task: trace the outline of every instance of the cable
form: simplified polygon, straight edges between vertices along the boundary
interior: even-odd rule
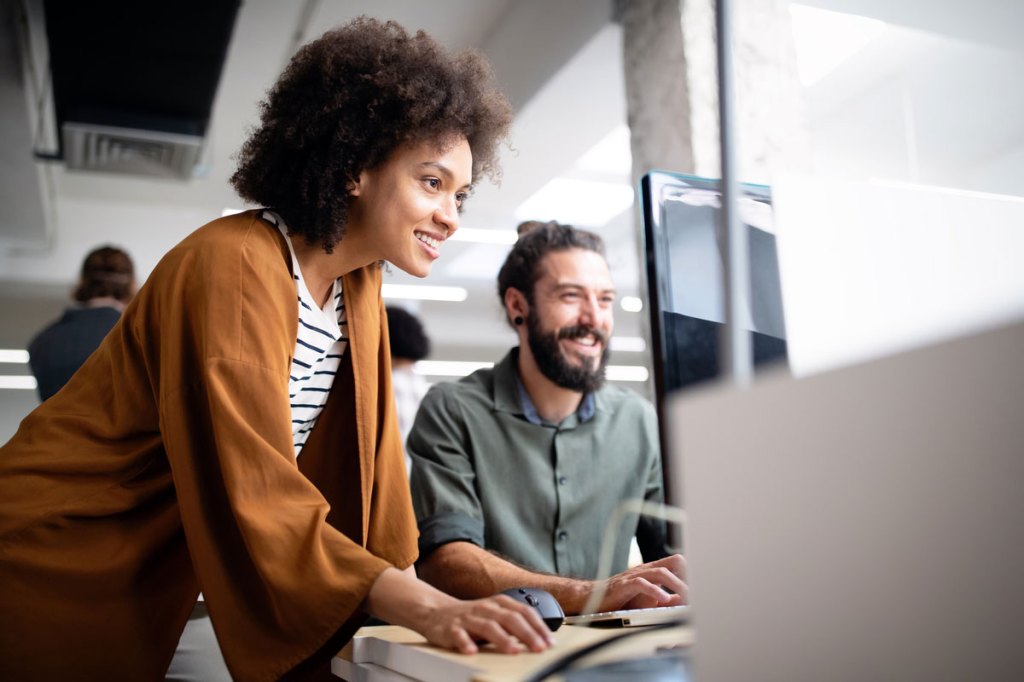
[[[540,682],[550,676],[566,669],[576,661],[588,655],[593,652],[632,636],[678,626],[678,622],[666,622],[653,625],[635,628],[618,635],[591,644],[580,649],[575,650],[551,663],[527,678],[524,682]]]

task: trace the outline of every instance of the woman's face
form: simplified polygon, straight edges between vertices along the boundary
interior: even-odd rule
[[[459,209],[467,195],[472,179],[472,155],[467,139],[460,137],[440,150],[430,143],[399,147],[380,167],[362,173],[350,193],[353,198],[349,210],[349,221],[344,240],[350,244],[357,243],[376,260],[385,260],[413,276],[426,277],[445,242],[459,227]]]

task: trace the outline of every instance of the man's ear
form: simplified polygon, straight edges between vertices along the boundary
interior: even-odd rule
[[[525,319],[529,312],[529,305],[524,294],[519,290],[513,287],[509,287],[505,293],[505,301],[506,313],[510,323],[517,318]]]

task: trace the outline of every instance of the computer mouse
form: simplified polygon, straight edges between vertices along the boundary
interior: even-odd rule
[[[521,587],[509,589],[501,592],[517,601],[533,607],[548,626],[551,631],[557,631],[563,623],[565,617],[562,608],[553,595],[546,591],[538,588]]]

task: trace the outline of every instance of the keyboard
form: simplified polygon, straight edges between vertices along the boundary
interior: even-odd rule
[[[689,620],[690,608],[687,604],[677,606],[659,607],[640,609],[628,609],[565,617],[564,623],[568,625],[581,625],[597,627],[630,627],[652,625],[668,622],[675,622],[684,623]]]

